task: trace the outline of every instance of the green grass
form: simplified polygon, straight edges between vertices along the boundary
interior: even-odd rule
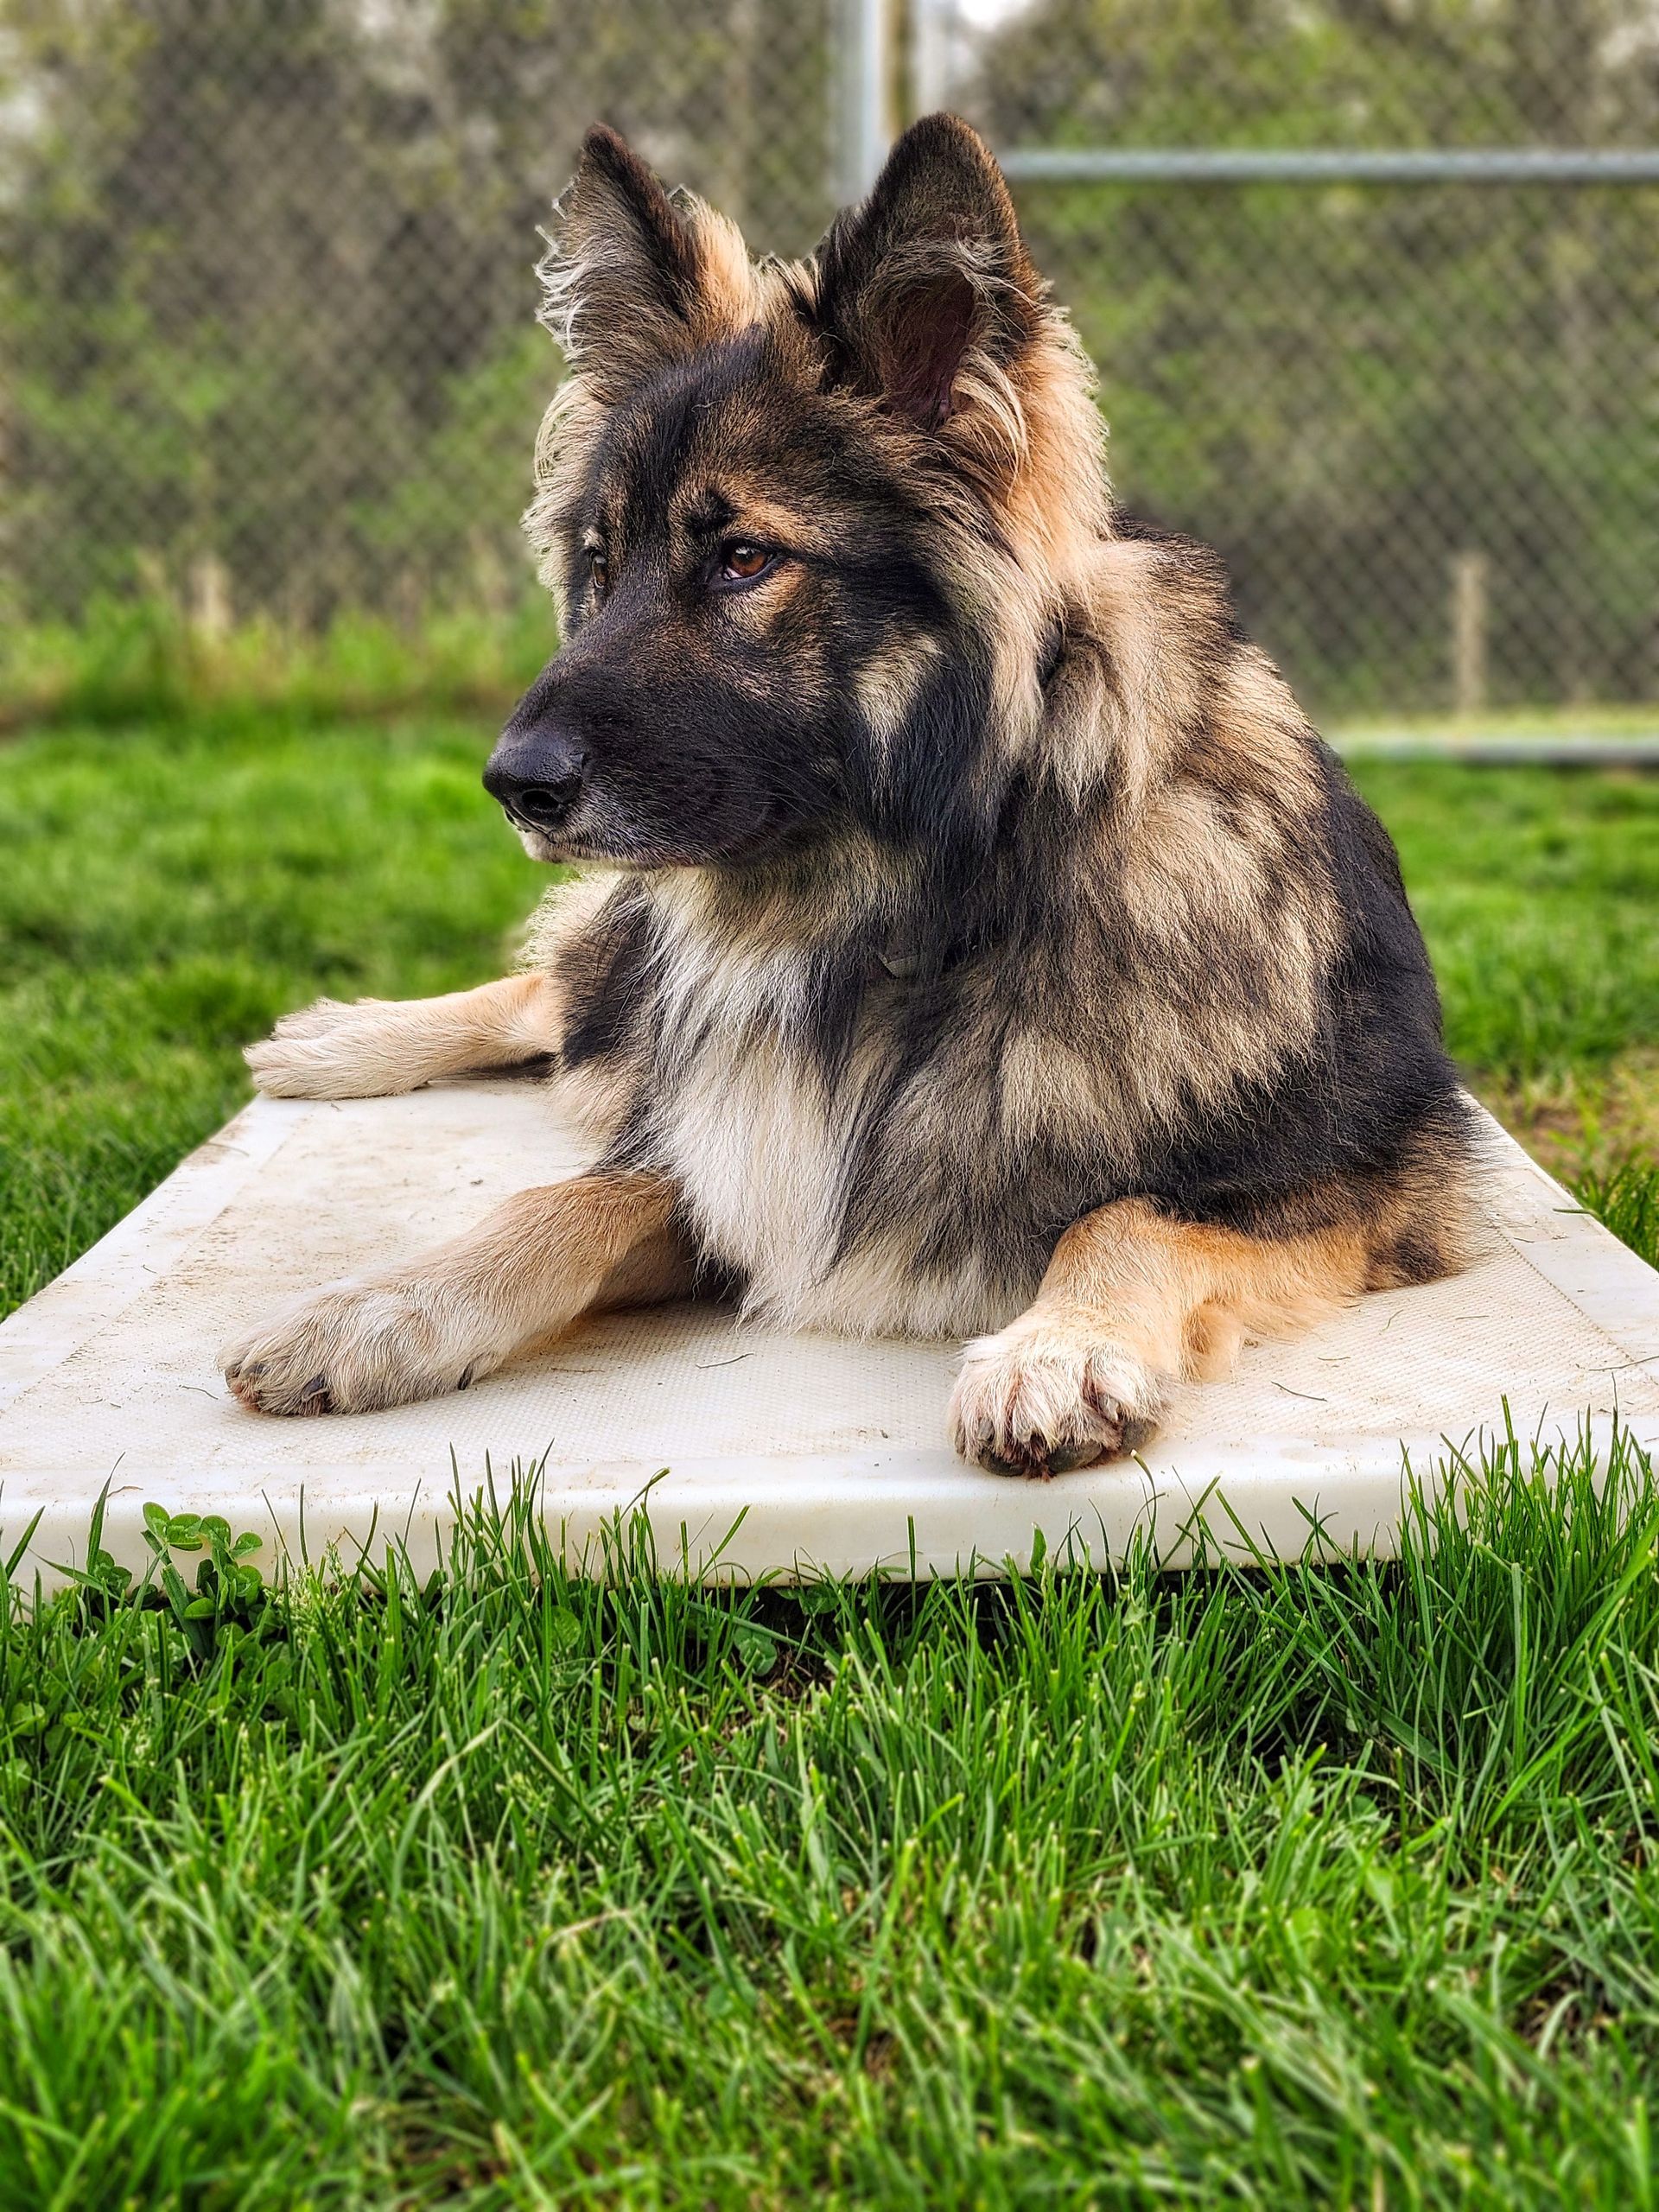
[[[544,881],[504,830],[478,783],[488,727],[454,720],[397,720],[365,727],[224,714],[189,723],[32,734],[0,747],[0,1313],[33,1292],[124,1212],[248,1095],[238,1048],[283,1011],[326,988],[348,996],[422,994],[463,986],[503,970],[510,938]]]
[[[1547,739],[1574,734],[1604,738],[1648,737],[1659,734],[1659,701],[1624,703],[1588,703],[1574,707],[1555,705],[1491,709],[1465,715],[1420,713],[1351,718],[1332,726],[1330,734],[1338,743],[1402,735],[1465,741],[1471,738]]]
[[[1026,1586],[707,1596],[658,1580],[633,1556],[602,1587],[567,1581],[523,1508],[474,1515],[441,1583],[361,1570],[251,1593],[223,1572],[200,1602],[175,1573],[135,1593],[111,1576],[0,1621],[0,2210],[799,2204],[1650,2205],[1659,2195],[1650,2130],[1659,2088],[1659,1491],[1627,1440],[1598,1476],[1585,1449],[1552,1467],[1512,1442],[1487,1469],[1465,1522],[1424,1505],[1399,1565],[1091,1578],[1048,1567]],[[237,1045],[316,990],[417,994],[493,974],[540,883],[476,787],[488,721],[437,714],[354,722],[226,706],[171,726],[73,723],[0,746],[0,1306],[29,1294],[124,1211],[245,1094]],[[1452,1039],[1491,1093],[1567,1100],[1586,1131],[1584,1199],[1657,1258],[1659,1179],[1607,1103],[1637,1096],[1659,1034],[1659,784],[1377,762],[1362,778],[1393,829],[1445,982]]]
[[[22,2208],[167,2208],[921,2205],[1649,2206],[1659,2186],[1651,2132],[1659,2075],[1659,1494],[1627,1439],[1599,1478],[1582,1448],[1550,1463],[1511,1440],[1475,1478],[1464,1516],[1419,1503],[1398,1565],[1157,1575],[1142,1556],[1110,1579],[1046,1567],[1027,1584],[704,1594],[659,1580],[622,1543],[608,1585],[567,1580],[518,1499],[470,1518],[442,1584],[366,1571],[202,1607],[92,1585],[5,1619],[0,1662],[0,2204]]]
[[[1659,1266],[1659,1160],[1631,1155],[1608,1170],[1589,1169],[1576,1181],[1576,1192],[1582,1204],[1628,1245]]]
[[[96,600],[77,623],[0,621],[0,730],[60,723],[115,725],[218,714],[270,711],[310,721],[412,709],[463,708],[499,714],[528,683],[556,645],[552,612],[545,594],[528,582],[501,579],[502,602],[493,614],[473,609],[411,608],[406,623],[347,609],[322,632],[295,631],[265,620],[245,622],[210,639],[192,627],[172,601],[156,595]]]
[[[1659,1047],[1659,779],[1543,770],[1375,761],[1356,768],[1356,779],[1395,836],[1417,915],[1430,944],[1446,1004],[1448,1039],[1459,1059],[1478,1075],[1515,1084],[1604,1072],[1623,1056]]]

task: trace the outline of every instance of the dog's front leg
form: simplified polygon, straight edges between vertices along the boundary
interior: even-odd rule
[[[518,1350],[558,1332],[595,1306],[641,1303],[690,1287],[690,1274],[673,1227],[676,1187],[664,1178],[638,1173],[594,1173],[510,1198],[473,1230],[402,1267],[330,1287],[270,1319],[227,1347],[221,1360],[229,1386],[247,1407],[273,1414],[377,1410],[465,1388]]]
[[[538,969],[504,978],[474,989],[415,1001],[321,1000],[278,1021],[270,1037],[248,1048],[245,1055],[257,1088],[270,1096],[334,1099],[394,1095],[455,1076],[506,1068],[558,1052],[563,1028],[563,993],[551,973]]]
[[[1290,1332],[1364,1287],[1367,1262],[1363,1235],[1342,1229],[1280,1236],[1250,1236],[1226,1227],[1173,1218],[1143,1198],[1112,1203],[1080,1219],[1060,1238],[1033,1305],[1001,1332],[968,1344],[950,1409],[953,1440],[962,1455],[998,1472],[1046,1476],[1135,1451],[1152,1437],[1175,1382],[1227,1372],[1245,1339]]]

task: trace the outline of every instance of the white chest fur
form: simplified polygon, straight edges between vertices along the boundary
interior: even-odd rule
[[[670,1163],[702,1238],[718,1255],[745,1271],[754,1303],[794,1324],[815,1318],[834,1253],[841,1179],[850,1137],[850,1113],[775,1043],[716,1035],[706,1039],[693,1067],[676,1086],[662,1131]]]
[[[925,1224],[895,1221],[891,1236],[836,1260],[846,1179],[868,1094],[885,1063],[886,1022],[880,1004],[871,1007],[844,1072],[830,1082],[799,1039],[803,1026],[792,995],[804,987],[802,963],[790,954],[733,947],[717,952],[699,932],[686,931],[673,939],[661,974],[666,1080],[654,1115],[658,1142],[707,1249],[743,1272],[750,1308],[787,1325],[860,1335],[953,1336],[976,1332],[1008,1317],[991,1304],[982,1269],[971,1261],[947,1279],[918,1274],[908,1257],[925,1239]]]

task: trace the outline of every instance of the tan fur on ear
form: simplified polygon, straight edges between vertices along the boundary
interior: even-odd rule
[[[598,124],[588,133],[575,179],[558,207],[538,273],[545,293],[540,318],[591,391],[613,404],[656,370],[753,320],[756,302],[748,255],[735,226],[690,194],[670,192],[617,133]]]
[[[1092,371],[1073,332],[1027,254],[1007,188],[988,146],[959,118],[938,114],[921,120],[899,138],[867,201],[837,216],[802,288],[801,309],[825,347],[827,376],[881,408],[899,433],[918,433],[950,457],[957,482],[989,509],[997,529],[950,528],[956,592],[994,648],[996,712],[1016,757],[1039,743],[1044,709],[1039,678],[1055,626],[1086,589],[1086,570],[1111,528],[1103,421],[1094,403]]]
[[[523,518],[543,584],[562,601],[560,523],[574,497],[582,461],[608,410],[659,369],[752,325],[766,312],[766,287],[734,223],[688,192],[669,192],[616,133],[597,125],[588,135],[576,175],[557,207],[537,274],[544,291],[539,319],[563,351],[570,372],[553,396],[538,429],[534,461],[534,497]]]
[[[741,330],[755,320],[760,308],[756,271],[741,231],[734,221],[693,194],[681,190],[673,195],[673,203],[691,233],[698,272],[696,311],[701,325],[713,335]]]
[[[941,113],[921,119],[899,139],[868,200],[838,216],[822,245],[813,271],[809,313],[828,346],[830,374],[852,389],[882,399],[898,416],[940,436],[968,477],[1011,507],[1039,543],[1046,567],[1070,515],[1103,518],[1103,480],[1097,509],[1090,487],[1102,478],[1101,431],[1087,362],[1027,251],[1006,182],[988,145],[961,118]]]

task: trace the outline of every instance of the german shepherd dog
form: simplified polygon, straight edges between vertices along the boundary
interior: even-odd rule
[[[1472,1132],[1441,1038],[1437,993],[1391,845],[1268,660],[1236,627],[1217,559],[1194,543],[1131,528],[1112,509],[1087,364],[1028,257],[1000,169],[970,128],[939,114],[902,136],[868,200],[838,216],[810,264],[755,265],[728,220],[660,182],[610,130],[590,132],[543,274],[569,371],[544,420],[528,527],[563,610],[563,644],[507,721],[484,779],[535,859],[585,866],[540,907],[524,971],[470,992],[413,1004],[323,1002],[286,1020],[248,1057],[261,1088],[283,1096],[361,1096],[545,1058],[593,1126],[598,1164],[575,1179],[522,1192],[467,1234],[401,1265],[327,1289],[232,1346],[224,1371],[246,1406],[285,1415],[379,1408],[463,1387],[590,1311],[734,1285],[747,1306],[798,1327],[969,1338],[948,1414],[957,1449],[988,1470],[1042,1477],[1140,1447],[1178,1383],[1227,1370],[1243,1341],[1298,1328],[1368,1288],[1426,1282],[1458,1267],[1473,1185]]]

